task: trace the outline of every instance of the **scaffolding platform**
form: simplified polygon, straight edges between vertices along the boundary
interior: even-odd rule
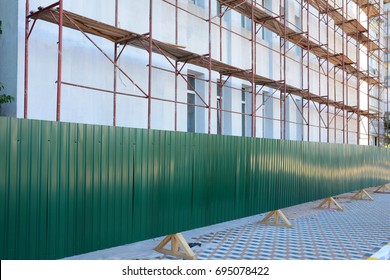
[[[341,28],[347,35],[353,38],[357,41],[361,43],[370,51],[378,50],[380,48],[376,41],[370,39],[368,35],[363,34],[367,33],[367,29],[363,26],[355,19],[349,20],[345,17],[340,9],[333,6],[330,1],[322,0],[306,0],[310,5],[314,7],[321,12],[326,13],[334,20],[335,24]],[[369,11],[373,14],[377,12],[372,8],[376,5],[369,5],[364,7],[367,9],[362,9],[366,12]],[[355,3],[359,2],[363,3],[368,1],[368,0],[363,1],[355,0]],[[358,5],[362,8],[363,4]]]
[[[252,7],[253,9],[254,21],[259,24],[268,29],[282,38],[284,38],[305,50],[307,50],[322,59],[326,59],[335,66],[340,68],[350,74],[371,84],[376,84],[378,81],[373,77],[371,77],[359,69],[354,66],[355,62],[342,53],[333,53],[310,38],[308,37],[306,33],[298,32],[287,26],[277,17],[270,15],[267,11],[263,10],[247,1],[237,0],[218,0],[220,4],[224,5],[237,12],[251,19],[252,17]],[[356,28],[358,29],[359,38],[364,41],[367,46],[373,43],[361,32],[368,32],[356,19],[344,24],[344,28],[348,35],[355,36]],[[370,45],[370,48],[375,47]]]
[[[212,70],[223,75],[227,75],[244,80],[251,81],[258,85],[265,85],[276,90],[282,90],[286,89],[286,92],[320,104],[329,105],[333,106],[338,109],[345,110],[371,118],[377,118],[377,116],[366,111],[357,109],[357,108],[340,103],[296,87],[289,85],[285,85],[283,81],[274,80],[225,63],[208,57],[207,55],[200,55],[184,49],[184,47],[152,39],[152,50],[153,52],[164,56],[173,60],[188,63],[205,68],[211,67]],[[113,42],[138,48],[147,50],[150,38],[147,34],[140,34],[119,28],[64,10],[63,13],[63,26],[86,33],[107,39]],[[45,9],[31,14],[31,18],[43,20],[54,24],[58,24],[59,18],[59,13],[58,9]]]

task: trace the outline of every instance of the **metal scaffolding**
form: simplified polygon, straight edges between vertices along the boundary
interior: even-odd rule
[[[118,28],[119,6],[118,0],[113,0],[115,7],[115,26],[110,25],[64,10],[63,5],[64,0],[58,1],[47,7],[30,12],[29,0],[26,0],[24,117],[28,118],[29,39],[37,21],[41,20],[58,25],[58,55],[56,120],[61,121],[61,90],[63,86],[71,86],[113,94],[113,108],[112,125],[116,126],[117,106],[117,95],[124,95],[147,100],[147,128],[151,128],[152,101],[174,103],[174,130],[178,130],[178,105],[195,106],[207,110],[207,133],[211,133],[212,111],[216,112],[219,124],[217,133],[222,134],[223,121],[222,114],[226,113],[243,115],[251,118],[251,137],[265,136],[256,131],[256,120],[267,118],[259,112],[268,99],[277,100],[280,105],[280,117],[269,119],[280,124],[280,139],[286,139],[286,126],[292,123],[306,128],[304,140],[311,141],[311,130],[315,128],[319,132],[318,140],[325,142],[336,142],[337,135],[342,135],[342,143],[360,144],[361,129],[368,135],[368,144],[378,144],[383,143],[382,129],[383,121],[381,102],[388,101],[388,88],[383,76],[388,73],[384,64],[387,52],[387,44],[380,38],[386,31],[382,25],[385,15],[380,1],[356,0],[343,0],[341,6],[332,1],[313,0],[296,0],[292,1],[280,0],[280,11],[276,13],[264,6],[263,1],[231,0],[216,0],[219,5],[216,13],[212,11],[212,0],[208,0],[208,16],[204,18],[194,13],[176,0],[149,0],[149,33],[142,34]],[[113,65],[114,78],[112,90],[103,89],[64,81],[62,77],[63,31],[64,27],[80,31]],[[187,50],[179,44],[179,12],[208,23],[208,54],[199,54]],[[211,105],[213,84],[219,87],[222,100],[224,86],[241,93],[243,89],[230,86],[226,83],[233,77],[250,83],[251,105],[250,113],[223,108],[223,102],[216,106]],[[148,53],[148,82],[145,90],[117,63],[127,46],[143,49]],[[155,1],[160,1],[173,9],[175,14],[175,41],[171,43],[162,42],[153,38],[153,5]],[[248,41],[251,46],[247,53],[251,60],[251,69],[243,69],[223,62],[223,35],[225,31]],[[280,70],[278,79],[269,78],[258,73],[256,56],[260,47],[279,55]],[[168,72],[174,75],[174,100],[154,96],[152,89],[152,69]],[[205,97],[201,96],[188,80],[188,75],[182,71],[188,63],[207,69],[208,77],[203,80],[208,85]],[[225,26],[222,20],[230,9],[251,20],[251,36],[247,37]],[[183,79],[199,98],[202,104],[191,104],[187,102],[179,101],[178,79]],[[289,62],[299,63],[302,79],[300,87],[289,84],[287,66]],[[279,37],[279,48],[272,48],[257,39],[259,33],[265,29]],[[288,21],[286,8],[289,3],[298,3],[301,9],[300,26]],[[125,77],[139,90],[140,94],[122,92],[118,91],[117,79],[119,72]],[[114,44],[114,57],[109,56],[94,40],[94,36],[105,38]],[[302,118],[302,124],[287,119],[287,98],[291,101]],[[168,69],[153,64],[154,55],[164,56],[171,67]],[[317,19],[317,30],[319,40],[310,34],[314,28],[309,22],[311,18]],[[301,56],[299,60],[289,55],[293,47],[300,48]],[[356,4],[356,19],[348,13],[348,6],[352,3]],[[309,84],[313,75],[318,75],[318,89]],[[361,69],[361,54],[367,56],[367,69]],[[368,107],[362,110],[361,101],[366,90]],[[356,104],[352,104],[348,99],[350,92],[356,92]],[[352,45],[356,49],[355,62],[348,56]],[[219,33],[218,43],[212,36],[212,28],[217,28]],[[342,50],[337,52],[336,37],[342,39]],[[219,44],[219,54],[212,54],[213,43]],[[360,18],[362,12],[367,19],[367,28],[362,25]],[[268,96],[264,96],[263,91],[264,87],[273,90]],[[378,71],[370,71],[370,66],[375,60]],[[219,73],[219,81],[212,81],[212,73]],[[375,37],[371,34],[374,25],[379,36]],[[352,142],[349,137],[356,133],[356,142]],[[314,113],[318,118],[318,123],[312,122]],[[337,85],[341,85],[342,93],[337,93]],[[321,26],[326,28],[326,34],[321,34]],[[319,62],[313,66],[313,57]],[[259,105],[258,96],[263,98]],[[386,69],[386,73],[381,72],[381,68]],[[376,142],[370,142],[373,136]],[[326,136],[321,135],[326,129]],[[343,120],[341,125],[336,122]]]

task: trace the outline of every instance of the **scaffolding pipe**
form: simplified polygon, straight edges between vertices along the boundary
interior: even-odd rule
[[[367,97],[368,111],[370,111],[370,92],[372,88],[372,86],[370,86],[367,82]],[[368,126],[367,131],[368,129],[368,136],[367,134],[368,140],[368,145],[371,145],[371,136],[370,129],[371,131],[372,120],[368,120]],[[370,73],[370,56],[368,55],[371,49],[367,48],[367,72]],[[370,21],[368,17],[367,20],[367,34],[370,35]]]
[[[308,120],[307,129],[307,141],[310,141],[310,119],[311,121],[310,114],[310,103],[311,99],[310,88],[310,55],[309,50],[310,52],[310,47],[308,43],[306,54],[307,58],[307,88],[309,95],[307,103],[307,122]],[[310,34],[310,25],[309,23],[310,19],[309,6],[307,2],[306,13],[307,16],[306,21],[306,28],[308,36],[309,38]]]
[[[330,94],[330,75],[329,56],[329,14],[327,11],[326,16],[326,36],[327,56],[327,76],[326,74],[327,82],[327,127],[327,142],[330,143],[330,110],[329,106]]]
[[[307,140],[310,141],[311,127],[318,127],[319,131],[318,138],[322,141],[322,134],[323,124],[327,130],[327,142],[330,142],[330,124],[334,118],[335,143],[337,139],[337,131],[342,131],[343,135],[343,143],[349,143],[349,136],[355,133],[357,134],[357,141],[360,145],[360,123],[362,120],[362,116],[367,116],[369,125],[373,122],[372,116],[369,115],[370,107],[366,113],[360,109],[361,85],[360,77],[368,82],[368,104],[370,104],[372,90],[378,89],[378,103],[384,94],[384,88],[379,80],[379,84],[374,85],[372,79],[379,79],[381,71],[379,68],[376,77],[371,77],[369,71],[370,58],[375,56],[376,52],[379,59],[378,64],[380,64],[381,54],[382,48],[372,50],[369,46],[367,53],[368,74],[363,77],[357,73],[357,108],[347,105],[348,101],[350,88],[356,88],[348,84],[351,75],[349,66],[349,62],[345,61],[344,56],[341,56],[341,67],[334,65],[334,101],[330,100],[330,73],[331,69],[329,65],[330,54],[329,35],[329,9],[327,6],[326,15],[326,44],[319,43],[320,47],[326,46],[326,51],[327,71],[323,69],[324,62],[319,62],[318,71],[315,65],[311,70],[310,59],[310,53],[312,50],[308,45],[305,53],[307,60],[307,91],[296,93],[302,97],[302,112],[298,110],[304,119],[304,107],[307,107]],[[256,106],[256,81],[255,83],[257,46],[258,44],[270,50],[270,47],[257,41],[257,28],[256,24],[262,24],[257,22],[255,15],[257,4],[255,0],[251,2],[251,11],[250,15],[252,23],[252,30],[250,39],[234,31],[223,27],[222,20],[223,13],[220,5],[217,16],[212,17],[212,1],[208,0],[208,18],[204,19],[208,22],[209,39],[208,44],[209,49],[208,58],[208,70],[209,74],[208,83],[208,105],[199,95],[198,97],[203,101],[208,112],[208,133],[211,133],[211,110],[217,110],[217,115],[220,120],[220,125],[218,133],[222,133],[223,128],[222,121],[222,112],[229,111],[223,109],[223,99],[222,101],[224,83],[223,80],[223,73],[219,73],[220,80],[217,84],[221,92],[219,109],[211,106],[212,83],[212,74],[213,68],[211,51],[212,37],[212,25],[219,25],[219,54],[221,63],[223,50],[222,43],[223,30],[227,30],[238,36],[251,40],[251,72],[245,79],[250,80],[252,88],[252,107],[250,116],[252,116],[251,127],[251,132],[252,136],[256,137]],[[277,15],[272,19],[279,18],[283,20],[278,20],[282,25],[283,32],[277,32],[281,35],[280,51],[279,49],[281,71],[280,76],[282,81],[273,81],[281,84],[276,87],[280,93],[280,113],[281,139],[287,139],[287,124],[291,122],[287,118],[287,99],[290,95],[294,95],[294,91],[290,92],[290,88],[287,84],[287,63],[289,58],[286,53],[294,47],[287,49],[287,40],[291,41],[295,44],[299,46],[301,41],[292,41],[287,35],[287,25],[289,22],[287,18],[287,0],[280,0],[284,3],[282,12],[283,16]],[[85,36],[87,34],[78,26],[67,15],[63,10],[63,0],[51,5],[33,14],[35,15],[59,5],[59,16],[57,22],[59,27],[58,52],[57,87],[57,98],[56,119],[60,122],[61,114],[62,66],[62,54],[63,44],[62,40],[63,16],[67,17]],[[149,13],[149,45],[145,43],[143,47],[149,52],[148,77],[148,95],[136,85],[148,100],[148,128],[151,128],[152,100],[166,101],[164,99],[152,97],[152,69],[157,67],[152,65],[153,51],[154,46],[159,49],[158,44],[153,45],[153,27],[152,20],[153,0],[150,0]],[[25,58],[24,113],[24,117],[27,118],[28,104],[28,40],[35,23],[30,27],[29,20],[33,15],[28,15],[29,5],[29,0],[26,0]],[[114,60],[111,60],[87,35],[87,37],[114,65],[113,104],[113,125],[116,126],[116,108],[117,82],[118,70],[129,78],[118,65],[118,60],[122,51],[118,56],[118,44],[114,42]],[[343,0],[342,8],[342,21],[340,30],[340,24],[334,27],[334,49],[336,49],[336,34],[342,33],[342,50],[348,54],[349,39],[345,40],[346,36],[353,37],[345,29],[347,22],[344,15],[346,6]],[[175,70],[175,112],[175,130],[177,130],[177,119],[178,117],[177,106],[183,102],[178,102],[178,75],[184,76],[180,73],[186,63],[178,71],[179,62],[175,60],[175,63],[171,63]],[[179,6],[179,0],[171,3],[165,0],[161,1],[175,6],[175,42],[178,46],[178,23],[179,19],[178,11],[182,10],[198,18],[203,19],[193,13],[187,11]],[[319,95],[310,93],[310,79],[311,71],[318,72],[319,78]],[[339,82],[336,73],[336,68],[342,70],[342,77],[341,81],[342,89],[342,102],[337,105],[336,84]],[[311,40],[309,22],[313,11],[309,11],[309,5],[306,0],[307,36],[307,45]],[[381,128],[381,104],[379,104],[378,112],[376,113],[377,125],[377,138],[380,143],[381,136],[380,134]],[[311,116],[310,107],[312,106],[317,110],[319,118],[319,125],[310,124]],[[321,69],[326,77],[326,101],[321,92],[322,88]],[[357,69],[360,74],[360,41],[355,44],[357,55]],[[356,131],[350,130],[349,121],[354,120],[353,114],[357,115],[357,126]],[[337,117],[342,110],[343,118],[343,127],[341,130],[337,128]],[[304,87],[304,56],[302,49],[302,57],[298,59],[302,66],[302,88]],[[118,0],[115,0],[115,27],[118,27]],[[327,118],[326,123],[322,117],[323,105],[327,105]],[[330,104],[334,105],[334,115],[332,120],[330,120]],[[303,23],[303,4],[301,0],[301,22]],[[323,12],[318,11],[318,18],[324,20],[325,16],[319,16]],[[219,23],[211,20],[219,15]],[[319,35],[321,32],[321,26],[319,21],[318,25]],[[368,131],[368,141],[370,141],[370,128]],[[370,27],[370,18],[368,24],[368,34]],[[381,27],[379,22],[379,34],[381,34]],[[355,37],[360,33],[357,29]],[[241,112],[241,115],[246,115],[246,112]],[[337,6],[334,10],[341,10]],[[308,100],[304,106],[304,99]],[[292,62],[298,60],[291,58]],[[274,53],[278,50],[271,49]],[[359,20],[359,8],[357,8],[358,14]],[[388,99],[388,87],[386,93]],[[346,0],[347,6],[350,1]],[[237,4],[242,5],[244,1]],[[272,117],[273,121],[278,119]],[[348,17],[348,10],[345,15]],[[319,110],[317,107],[317,102],[319,105]],[[263,115],[261,118],[265,119]]]
[[[286,126],[287,112],[286,108],[287,104],[286,105],[287,100],[286,97],[287,87],[286,74],[287,68],[286,70],[287,64],[286,54],[287,32],[287,17],[288,17],[286,8],[287,2],[286,0],[282,0],[284,1],[283,7],[284,11],[284,15],[283,19],[284,23],[283,34],[283,79],[284,86],[283,91],[283,128],[282,133],[283,137],[281,139],[285,140],[286,138]]]
[[[321,135],[322,129],[321,121],[322,117],[321,112],[322,112],[321,108],[321,104],[319,104],[318,116],[319,120],[319,129],[318,134],[319,138],[319,142],[322,142],[322,133]],[[318,61],[318,79],[319,77],[318,85],[318,91],[320,94],[321,90],[321,73],[322,63],[319,58]],[[319,19],[317,24],[318,30],[317,29],[320,43],[321,41],[321,22]]]
[[[212,51],[212,47],[211,36],[212,38],[211,29],[211,0],[209,0],[208,3],[208,72],[209,76],[208,87],[208,128],[207,133],[210,134],[211,132],[211,102],[212,82],[212,57],[211,53]]]
[[[113,125],[115,128],[116,124],[116,111],[117,85],[117,66],[116,66],[118,62],[118,44],[116,43],[114,43],[114,71],[113,76],[114,74],[113,89]],[[115,0],[115,27],[118,27],[118,0]]]
[[[216,132],[220,134],[221,136],[223,133],[223,116],[222,112],[223,106],[223,100],[224,96],[223,91],[223,84],[222,79],[223,77],[221,73],[220,75],[220,83],[216,86],[220,86],[220,95],[219,106],[220,108],[219,113],[217,110],[217,114],[219,114],[219,131]],[[219,5],[219,9],[217,9],[217,13],[219,14],[219,52],[220,60],[222,63],[223,57],[222,38],[222,5]],[[218,126],[217,129],[218,131]]]
[[[361,109],[360,100],[361,95],[360,86],[361,82],[360,79],[357,79],[357,108],[359,109],[357,115],[357,145],[361,144],[360,143],[360,123],[361,119],[360,110]],[[357,44],[356,49],[356,60],[357,68],[360,69],[360,49],[361,45],[359,41],[357,41],[356,44]],[[359,8],[357,4],[356,7],[357,20],[360,22],[360,17]],[[356,33],[357,33],[356,36],[358,36],[359,32],[357,28]]]
[[[343,142],[341,143],[346,144],[346,140],[345,127],[346,129],[345,122],[345,105],[344,107],[345,101],[345,74],[343,70],[342,75],[342,92],[343,116]],[[344,23],[345,25],[344,18],[344,0],[342,3],[342,22],[341,27],[342,25],[342,30],[344,30]],[[345,40],[344,42],[345,35],[343,31],[341,38],[342,38],[341,43],[342,41],[342,53],[345,53]],[[344,55],[342,58],[342,69],[346,68],[345,67]]]
[[[378,98],[377,104],[378,108],[378,130],[377,128],[378,137],[377,135],[378,146],[381,146],[381,134],[380,136],[381,130],[380,128],[381,124],[381,105],[379,99],[380,97],[381,99],[383,87],[380,81],[381,68],[380,59],[380,52],[381,44],[380,38],[381,34],[381,21],[382,17],[380,15],[379,17],[378,24],[377,29],[378,27],[378,44],[380,47],[377,51],[378,51],[378,56],[379,58],[377,68],[378,66],[377,77],[378,75],[378,80],[379,82],[377,86]]]
[[[255,82],[256,64],[256,25],[254,13],[254,6],[256,2],[256,0],[252,0],[251,5],[251,116],[252,114],[251,123],[251,135],[252,137],[256,137],[256,86]]]
[[[58,45],[58,53],[57,84],[57,98],[56,121],[59,122],[61,118],[61,101],[62,79],[62,66],[63,36],[63,0],[59,0],[59,19],[58,26],[59,24]]]
[[[178,129],[177,125],[178,117],[178,103],[177,105],[178,99],[178,63],[179,62],[175,61],[175,68],[174,66],[175,72],[175,87],[174,91],[175,96],[174,111],[174,131],[177,131]],[[175,44],[178,45],[178,0],[175,0]]]
[[[28,115],[28,78],[29,78],[28,74],[29,66],[29,36],[30,30],[29,21],[28,15],[30,10],[29,5],[29,0],[26,0],[26,4],[25,8],[26,12],[25,27],[25,54],[24,58],[25,58],[24,79],[24,119],[27,119]]]
[[[153,48],[153,26],[152,22],[153,10],[153,0],[150,0],[149,5],[149,43],[148,50],[149,54],[148,75],[148,107],[147,128],[151,129],[151,105],[152,98],[151,100],[152,94],[152,60],[153,52],[152,54]]]

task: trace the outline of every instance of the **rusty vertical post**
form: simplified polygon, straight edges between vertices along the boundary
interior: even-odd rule
[[[308,113],[307,122],[307,141],[310,141],[310,104],[311,100],[310,81],[310,53],[309,55],[310,49],[310,44],[308,44],[306,53],[307,59],[307,84],[308,96],[307,109]],[[310,17],[309,6],[307,2],[307,11],[306,9],[307,17],[306,24],[307,36],[310,37],[310,23],[309,25]]]
[[[149,5],[149,46],[148,50],[149,54],[148,77],[148,113],[147,128],[151,130],[151,104],[152,98],[151,100],[152,92],[152,60],[153,36],[152,15],[153,17],[153,0],[150,0]]]
[[[284,44],[283,45],[283,133],[282,131],[283,136],[282,139],[286,139],[286,94],[287,90],[286,71],[286,66],[287,62],[286,53],[286,49],[287,25],[287,16],[288,18],[287,11],[287,6],[286,8],[287,2],[288,1],[284,0],[284,8],[283,6],[284,12],[284,17],[283,22],[284,20],[283,37]]]
[[[117,81],[117,68],[118,56],[117,52],[118,44],[116,43],[114,43],[114,70],[113,93],[113,125],[115,128],[116,124],[116,103]],[[118,27],[118,0],[115,0],[115,27]]]
[[[282,104],[283,100],[282,99],[282,89],[279,89],[280,93],[279,98],[279,127],[280,131],[279,136],[280,139],[283,139],[283,133],[282,116],[283,118]],[[279,42],[279,80],[282,81],[283,71],[282,63],[283,61],[282,56],[282,52],[284,41],[283,43],[284,38],[280,35]],[[282,1],[284,1],[285,0],[280,0],[279,3],[279,16],[280,14],[281,15],[283,11],[282,8]],[[282,17],[280,16],[280,21],[282,21]]]
[[[211,37],[211,0],[209,0],[208,3],[209,7],[208,8],[208,54],[208,71],[209,75],[208,88],[208,133],[209,135],[211,132],[211,101],[212,81],[212,61],[211,50],[212,52]]]
[[[338,101],[337,98],[337,76],[336,67],[333,67],[333,77],[334,81],[333,86],[333,91],[334,101]],[[334,121],[333,119],[334,125],[334,143],[337,143],[337,114],[338,116],[337,108],[335,108],[334,111]],[[336,48],[336,26],[334,26],[333,39],[333,49],[335,52]],[[327,23],[329,24],[329,19]],[[327,12],[329,12],[328,9]]]
[[[256,2],[256,0],[252,0],[251,5],[251,89],[251,95],[252,99],[251,114],[252,118],[251,119],[251,135],[252,137],[256,137],[256,86],[255,82],[256,64],[256,24],[254,18],[254,6]]]
[[[63,0],[59,0],[59,20],[58,25],[59,25],[58,46],[58,57],[57,78],[57,95],[56,114],[56,121],[60,121],[61,117],[61,101],[62,79],[62,62],[63,40]]]
[[[301,61],[300,59],[301,65],[301,89],[304,90],[304,74],[305,70],[304,63],[304,52],[307,51],[303,48],[301,48]],[[301,97],[301,113],[302,121],[301,128],[302,132],[301,133],[301,139],[298,139],[302,141],[304,140],[304,99],[305,98]],[[300,0],[301,14],[301,24],[300,28],[302,33],[304,29],[304,19],[303,21],[304,13],[305,6],[309,4],[305,3],[304,5],[303,0]],[[309,39],[310,38],[306,39],[309,40]]]
[[[280,139],[283,139],[283,106],[282,89],[279,89],[280,92],[279,97],[279,127],[280,131],[279,136]],[[285,45],[284,37],[280,36],[279,41],[279,61],[280,65],[279,70],[279,80],[282,81],[283,73],[283,66],[282,68],[283,60],[283,53],[282,55],[283,47],[284,43]],[[280,0],[279,3],[279,15],[281,15],[284,10],[284,7],[282,10],[282,1],[284,4],[284,0]],[[280,21],[283,21],[282,17],[280,17]],[[282,16],[285,17],[285,15]]]
[[[326,35],[327,55],[327,71],[326,75],[327,81],[327,143],[330,143],[330,110],[329,106],[330,94],[330,90],[329,88],[330,84],[329,57],[329,12],[327,9],[326,14]]]
[[[24,80],[24,118],[26,119],[28,115],[28,81],[29,55],[29,30],[30,32],[29,20],[27,17],[29,13],[29,0],[26,0],[26,4],[25,9],[26,9],[25,30],[25,59]]]
[[[321,144],[322,140],[322,133],[321,114],[321,103],[318,103],[318,109],[319,107],[318,114],[318,131],[319,141]],[[321,95],[321,72],[322,62],[319,58],[318,60],[318,74],[319,78],[318,85],[318,95],[322,96]],[[318,25],[318,31],[319,41],[321,45],[321,29],[320,25],[321,25],[320,13],[319,12]]]
[[[222,4],[219,5],[219,10],[217,11],[219,14],[219,23],[220,43],[219,47],[220,49],[220,59],[221,63],[223,59],[223,55],[222,40],[222,34],[223,36],[222,29],[222,22],[223,24],[222,15],[223,17],[222,12]],[[219,3],[218,1],[217,3]]]
[[[220,128],[219,134],[220,133],[222,136],[223,126],[223,121],[222,116],[223,116],[222,112],[223,108],[223,87],[222,76],[220,73],[220,84],[216,86],[220,86],[220,108],[219,112],[216,113],[219,114]],[[220,3],[218,12],[216,13],[219,13],[219,31],[220,35],[219,37],[220,59],[221,63],[223,59],[222,36],[222,6]]]
[[[178,63],[179,62],[175,61],[175,94],[174,111],[174,131],[177,131],[178,127],[177,128],[178,112],[177,113],[178,106],[178,71]]]
[[[175,99],[174,108],[175,106],[174,113],[174,131],[177,131],[177,111],[178,103],[177,105],[178,99],[178,63],[176,59],[175,64]],[[178,45],[178,0],[175,0],[175,44]]]
[[[344,145],[346,141],[344,140],[346,139],[345,134],[345,66],[344,55],[342,57],[342,94],[343,120],[343,143]],[[343,30],[341,39],[342,43],[342,53],[344,54],[345,52],[344,40],[345,36],[344,27],[345,22],[344,21],[344,1],[342,4],[342,30]]]
[[[217,131],[217,135],[218,134],[222,135],[222,130],[223,132],[222,125],[222,112],[223,94],[223,83],[222,79],[223,77],[221,73],[220,75],[219,84],[216,86],[220,87],[220,98],[219,111],[218,109],[217,114],[219,114],[219,122],[220,126],[219,127],[219,131]],[[218,97],[217,98],[218,100]],[[218,130],[218,127],[217,128]]]
[[[345,73],[345,78],[346,76],[345,83],[345,95],[343,104],[344,104],[343,112],[344,112],[345,123],[346,143],[347,144],[349,144],[349,119],[348,112],[345,112],[345,105],[348,105],[349,101],[349,87],[348,82],[350,77],[348,77],[349,73]],[[347,0],[346,5],[345,5],[343,1],[342,7],[343,11],[343,19],[344,17],[344,12],[345,14],[345,18],[348,19],[348,0]],[[349,40],[347,35],[345,35],[345,53],[348,58],[349,52],[349,47],[348,49]],[[343,57],[343,62],[344,66],[343,67],[343,71],[345,71],[345,66],[344,55]],[[346,11],[344,11],[344,7],[347,7]]]
[[[387,38],[385,43],[386,45],[385,62],[386,60],[386,78],[385,82],[386,90],[386,111],[387,119],[389,118],[389,114],[388,116],[389,110],[389,85],[388,81],[389,73],[388,65],[389,57],[389,46]],[[386,15],[386,21],[388,25],[389,23],[389,13],[387,10]],[[385,34],[385,38],[389,35],[388,33],[388,29],[390,29],[386,26]],[[388,129],[383,130],[387,133],[389,132]],[[384,136],[387,137],[387,135]]]
[[[360,117],[361,119],[360,110],[360,96],[361,94],[360,89],[360,85],[361,81],[360,78],[357,78],[357,106],[358,110],[357,115],[357,145],[361,144],[360,143]],[[356,61],[357,69],[360,70],[360,48],[361,46],[359,41],[357,39],[356,44]],[[356,6],[356,10],[357,18],[358,22],[360,22],[360,17],[359,8],[357,4]],[[359,34],[358,29],[357,31],[356,29],[357,37]]]
[[[370,95],[371,87],[369,83],[367,81],[367,103],[369,114],[370,112]],[[370,66],[370,59],[369,55],[370,49],[370,43],[367,48],[367,72],[369,76]],[[367,129],[368,133],[367,138],[368,136],[368,145],[370,145],[370,139],[371,135],[370,131],[371,123],[372,119],[368,119],[368,125]],[[369,40],[370,40],[370,21],[368,15],[367,17],[367,32]]]
[[[378,85],[377,83],[378,91],[377,97],[378,99],[377,103],[378,105],[378,126],[377,130],[378,136],[378,147],[380,146],[381,142],[381,134],[380,136],[381,128],[380,130],[381,122],[381,115],[380,117],[381,111],[381,103],[382,93],[383,87],[380,81],[381,67],[381,19],[382,15],[379,15],[378,26],[377,25],[378,31],[378,45],[379,47],[377,56],[378,58],[378,66],[377,64],[378,69],[378,73],[376,78],[378,79]],[[379,5],[379,12],[381,12],[380,6],[380,2]]]

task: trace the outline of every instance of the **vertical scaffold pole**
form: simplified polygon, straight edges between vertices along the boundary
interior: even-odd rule
[[[58,26],[59,24],[58,45],[58,57],[57,78],[57,96],[56,115],[56,121],[59,122],[61,118],[61,102],[62,80],[62,69],[63,47],[63,0],[59,0],[59,19]]]
[[[114,74],[113,89],[113,125],[115,128],[116,124],[116,107],[117,87],[117,68],[118,56],[117,52],[118,44],[116,43],[114,43],[114,71],[113,76]],[[115,0],[115,27],[118,27],[118,0]]]
[[[174,107],[175,105],[174,116],[174,131],[177,131],[177,121],[178,115],[177,117],[177,112],[178,102],[177,104],[178,98],[178,63],[176,59],[175,61],[175,100]],[[178,0],[175,0],[175,44],[178,45]]]
[[[256,86],[255,82],[256,64],[256,24],[254,14],[254,8],[256,4],[256,0],[254,0],[251,4],[251,92],[252,101],[251,112],[251,135],[252,137],[256,137]]]
[[[211,38],[212,34],[211,33],[211,0],[209,0],[208,3],[208,53],[208,72],[209,76],[208,87],[208,108],[207,106],[208,112],[208,128],[207,133],[210,134],[211,132],[211,101],[212,81],[212,57],[211,53],[212,49]]]
[[[28,110],[28,82],[29,56],[29,35],[30,29],[28,16],[29,12],[29,0],[26,0],[26,9],[25,30],[25,59],[24,80],[24,116],[25,120],[27,118]]]
[[[152,58],[153,52],[152,54],[153,44],[153,27],[152,23],[153,9],[153,0],[150,0],[149,7],[149,50],[148,48],[149,55],[148,76],[148,113],[147,128],[151,130],[151,108],[152,86]]]

